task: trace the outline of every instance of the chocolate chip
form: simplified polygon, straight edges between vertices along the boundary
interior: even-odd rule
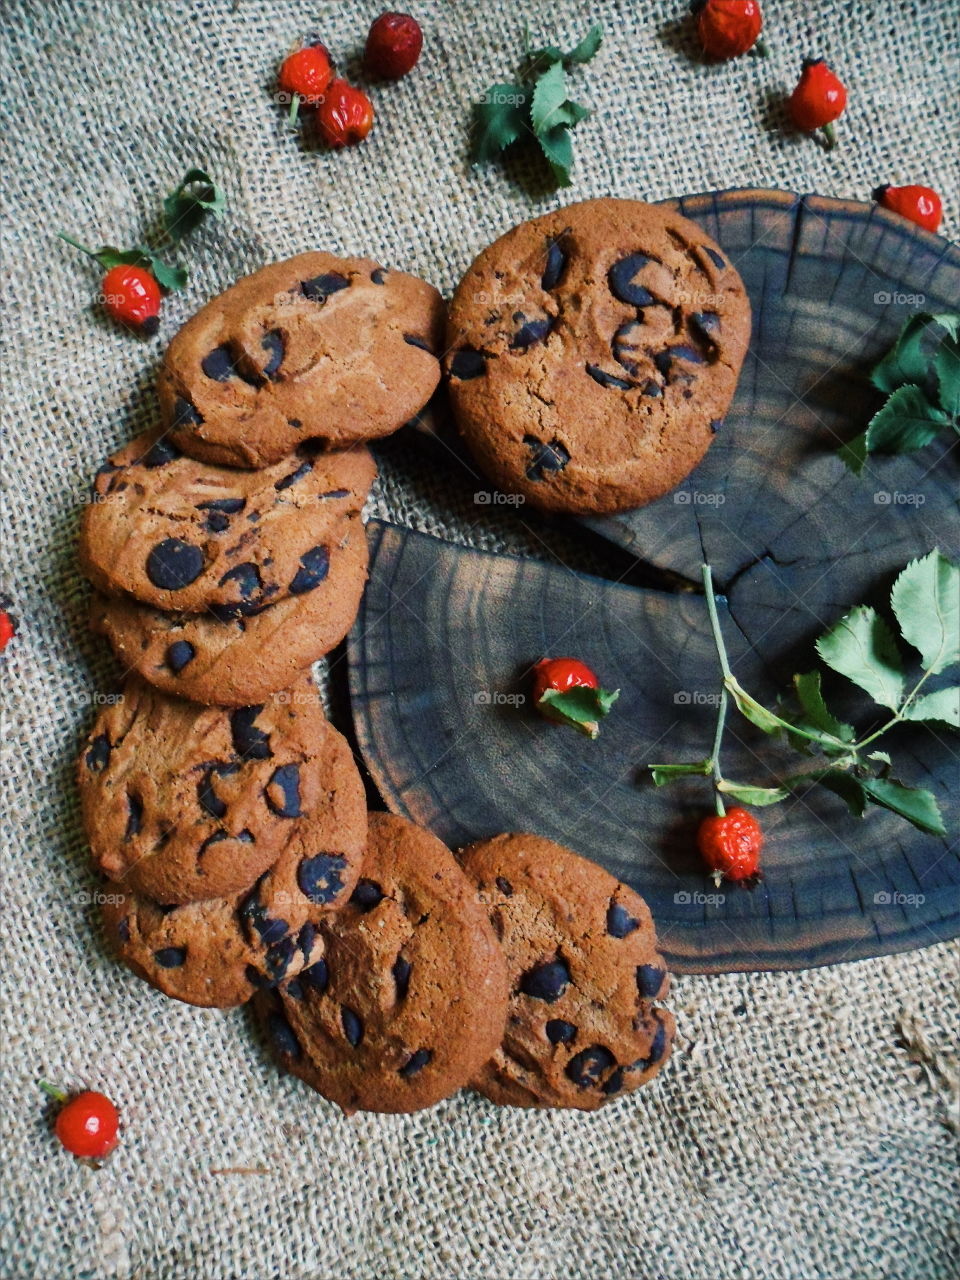
[[[130,921],[129,916],[123,916],[119,921],[116,928],[117,936],[121,942],[128,942],[130,939]]]
[[[378,905],[385,895],[381,886],[371,879],[361,878],[358,882],[350,898],[350,903],[364,912],[368,912]]]
[[[385,269],[379,267],[372,271],[370,277],[372,282],[378,285],[384,285],[386,273]]]
[[[434,354],[430,343],[425,339],[419,336],[411,334],[404,334],[404,341],[408,344],[412,346],[425,351],[430,354]]]
[[[300,288],[303,295],[311,301],[322,304],[333,294],[349,287],[350,280],[338,273],[326,273],[305,281],[301,282]]]
[[[712,434],[717,434],[720,429],[723,425],[723,419],[717,419],[711,421],[709,425]]]
[[[450,375],[459,380],[469,380],[485,375],[487,357],[485,353],[472,348],[463,348],[455,353],[450,365]]]
[[[140,832],[141,828],[143,811],[143,802],[141,797],[133,792],[127,792],[128,816],[123,840],[128,840]]]
[[[548,317],[528,320],[519,312],[520,325],[510,343],[511,349],[526,349],[534,344],[545,340],[553,328],[553,320]]]
[[[225,816],[227,811],[227,805],[218,797],[213,789],[213,778],[217,770],[217,765],[211,765],[206,770],[197,787],[198,802],[204,811],[214,817],[221,818]]]
[[[295,818],[301,816],[299,788],[299,765],[294,762],[278,767],[273,773],[267,786],[265,796],[268,805],[273,812],[284,818]]]
[[[302,429],[303,424],[301,419],[294,417],[288,417],[287,420],[288,425],[295,429]]]
[[[140,465],[150,469],[154,469],[168,464],[181,456],[180,452],[168,441],[162,438],[154,442],[148,451],[141,458],[137,460]]]
[[[541,279],[541,287],[547,291],[554,289],[559,283],[564,273],[567,263],[567,256],[558,241],[554,240],[547,246],[546,263]]]
[[[634,384],[607,372],[592,364],[586,364],[586,370],[590,377],[600,385],[608,389],[616,389],[627,390],[632,388]]]
[[[702,246],[705,252],[718,269],[723,270],[726,268],[726,263],[722,256],[709,247]]]
[[[639,920],[631,915],[620,903],[611,901],[606,914],[606,927],[609,935],[616,938],[624,938],[639,927]]]
[[[303,894],[314,904],[325,905],[333,902],[343,889],[343,873],[347,866],[345,858],[339,855],[323,853],[302,859],[297,869],[297,880]]]
[[[531,435],[524,435],[523,442],[533,455],[526,469],[526,477],[533,481],[542,481],[545,477],[545,473],[553,473],[563,470],[570,461],[571,456],[567,449],[556,438],[548,444]]]
[[[702,338],[712,344],[719,335],[721,330],[721,324],[719,314],[710,312],[691,314],[689,318],[690,327]]]
[[[320,498],[325,499],[341,499],[348,496],[350,492],[350,490],[346,488],[342,488],[334,490],[327,491],[320,495]]]
[[[111,753],[111,746],[107,734],[101,733],[94,739],[85,757],[85,761],[87,769],[94,772],[102,772],[108,765]]]
[[[261,339],[261,348],[268,353],[268,360],[262,370],[262,376],[274,380],[282,363],[285,353],[285,344],[283,334],[278,330],[272,330],[265,333]]]
[[[244,562],[233,567],[220,578],[218,586],[225,587],[231,584],[236,584],[239,590],[240,600],[210,606],[210,612],[221,621],[240,616],[246,616],[258,610],[262,603],[263,581],[258,566],[250,562]]]
[[[662,389],[655,381],[649,380],[642,389],[642,394],[653,397],[660,397],[662,394]]]
[[[656,353],[653,357],[654,364],[663,377],[668,377],[670,373],[672,356],[670,349]]]
[[[569,1061],[565,1069],[566,1075],[580,1088],[596,1087],[603,1073],[616,1065],[616,1058],[605,1046],[593,1045],[583,1050]]]
[[[276,985],[268,976],[262,973],[254,965],[247,965],[245,969],[245,975],[249,983],[257,989],[266,990]]]
[[[174,674],[179,674],[195,656],[195,649],[193,645],[183,640],[172,643],[167,649],[165,655],[166,662]]]
[[[553,961],[546,962],[527,971],[520,979],[519,988],[526,995],[551,1003],[560,998],[571,979],[569,970],[565,962],[559,958]]]
[[[313,461],[309,460],[302,463],[293,471],[279,480],[275,482],[275,490],[282,491],[288,488],[299,480],[305,476],[310,474],[313,469]]]
[[[614,357],[631,375],[636,376],[638,372],[638,361],[642,350],[640,344],[643,332],[643,326],[639,321],[633,320],[625,323],[618,328],[612,341],[612,353]]]
[[[296,1059],[301,1056],[301,1047],[293,1030],[286,1018],[280,1013],[276,1011],[269,1011],[267,1018],[267,1027],[269,1035],[275,1049],[280,1053]]]
[[[246,504],[244,499],[240,498],[230,499],[226,498],[197,504],[197,510],[207,512],[205,526],[208,531],[216,533],[225,531],[229,526],[229,517],[242,512]]]
[[[571,1042],[575,1039],[577,1032],[577,1027],[568,1021],[561,1019],[550,1019],[545,1026],[545,1031],[548,1039],[554,1044]]]
[[[704,357],[701,353],[691,346],[684,344],[678,344],[668,349],[669,354],[672,359],[680,360],[684,360],[690,363],[701,364],[705,362]]]
[[[638,252],[619,260],[608,270],[608,284],[611,291],[619,300],[634,306],[641,307],[651,305],[655,300],[652,294],[645,288],[634,283],[634,278],[639,271],[649,263],[650,257],[642,253]]]
[[[403,957],[398,955],[392,967],[392,973],[396,989],[396,995],[398,1000],[405,998],[407,994],[412,967],[411,963]]]
[[[511,883],[504,877],[498,876],[495,881],[497,887],[505,896],[512,896],[513,890]]]
[[[151,550],[146,562],[147,575],[153,585],[162,590],[179,590],[193,583],[203,571],[205,561],[202,549],[177,538],[170,538],[162,541]]]
[[[651,999],[655,997],[661,988],[665,974],[664,970],[654,965],[644,964],[639,966],[636,971],[636,978],[639,995],[644,999]]]
[[[174,946],[162,948],[154,952],[154,958],[157,964],[164,968],[174,968],[182,966],[185,962],[187,955],[187,948]]]
[[[211,350],[201,362],[201,369],[205,376],[215,381],[222,382],[229,380],[235,373],[233,353],[228,345],[222,345]]]
[[[311,922],[307,922],[301,928],[297,936],[297,947],[301,952],[305,960],[309,958],[316,941],[317,929],[316,925]]]
[[[285,936],[267,948],[264,961],[267,976],[273,985],[283,980],[291,962],[296,948],[294,941],[291,937]]]
[[[344,1005],[341,1009],[341,1023],[347,1040],[352,1047],[357,1047],[362,1039],[363,1035],[363,1023],[356,1012]]]
[[[269,759],[272,754],[269,743],[269,735],[255,724],[256,719],[264,710],[263,704],[233,709],[230,713],[230,729],[233,746],[238,755],[246,759]]]
[[[178,396],[175,401],[172,419],[172,427],[177,428],[192,427],[202,424],[203,418],[193,404],[182,396]]]
[[[666,1033],[666,1029],[663,1023],[659,1023],[650,1048],[646,1061],[647,1065],[650,1066],[660,1061],[665,1051],[667,1038]]]
[[[316,588],[326,579],[329,569],[329,552],[326,546],[321,545],[313,548],[300,557],[300,566],[289,586],[290,595],[297,595],[306,593]]]
[[[198,861],[202,859],[208,848],[218,843],[231,839],[235,839],[242,843],[254,843],[254,837],[250,831],[245,829],[235,836],[224,830],[216,831],[204,840],[200,846],[197,855]]]
[[[399,1074],[405,1078],[409,1078],[415,1075],[432,1060],[432,1051],[421,1048],[413,1053],[406,1063],[399,1070]]]
[[[602,1087],[603,1094],[612,1095],[618,1092],[623,1088],[624,1078],[624,1068],[617,1068],[609,1077]]]
[[[329,973],[327,961],[322,958],[312,965],[304,969],[299,976],[301,981],[320,993],[325,991],[329,983]]]

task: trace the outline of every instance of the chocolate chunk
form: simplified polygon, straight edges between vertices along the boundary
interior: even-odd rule
[[[504,877],[498,876],[495,881],[498,889],[506,896],[512,896],[513,890],[511,883]]]
[[[520,979],[519,988],[526,995],[551,1003],[556,1001],[563,993],[571,978],[568,966],[559,957],[553,961],[546,962],[527,971]]]
[[[179,674],[195,656],[195,648],[190,642],[180,640],[172,643],[167,649],[165,655],[166,663],[175,674]]]
[[[666,1029],[663,1023],[659,1023],[650,1048],[646,1061],[647,1065],[650,1066],[660,1061],[663,1056],[666,1046]]]
[[[597,366],[587,363],[586,370],[590,377],[600,385],[609,389],[616,389],[627,390],[633,387],[633,383],[606,372]]]
[[[726,269],[726,263],[722,256],[707,246],[702,246],[705,252],[717,268],[721,270]]]
[[[290,936],[284,936],[268,948],[265,955],[264,962],[267,976],[273,985],[283,980],[291,962],[296,949],[294,941]]]
[[[322,545],[313,548],[300,557],[300,566],[289,586],[290,595],[297,595],[304,594],[316,588],[326,579],[329,569],[329,552],[326,546]]]
[[[720,429],[723,425],[723,419],[711,420],[709,426],[712,434],[717,434]]]
[[[383,888],[372,879],[360,878],[350,898],[350,903],[365,913],[377,906],[384,896]]]
[[[531,451],[533,456],[526,469],[526,477],[533,481],[542,481],[545,477],[545,473],[561,471],[569,463],[571,455],[565,447],[556,438],[548,444],[531,435],[524,435],[523,442]]]
[[[297,947],[303,955],[304,959],[308,959],[315,944],[317,931],[317,926],[313,923],[308,921],[301,928],[297,936]]]
[[[193,404],[182,396],[178,396],[175,401],[172,420],[172,427],[177,428],[191,427],[202,424],[203,419],[199,412]]]
[[[266,789],[265,795],[267,803],[271,810],[279,816],[286,818],[295,818],[301,816],[299,789],[299,765],[294,762],[278,767],[273,773]]]
[[[430,344],[426,339],[416,335],[410,334],[404,334],[404,341],[408,344],[431,354],[435,354]]]
[[[548,1039],[554,1044],[571,1042],[575,1039],[577,1032],[577,1027],[568,1021],[561,1019],[550,1019],[545,1026],[545,1031]]]
[[[157,964],[164,968],[173,968],[182,966],[186,962],[187,952],[187,947],[171,946],[157,950],[154,954],[154,958]]]
[[[147,575],[153,585],[160,589],[172,591],[182,589],[194,582],[203,571],[205,561],[202,549],[177,538],[168,538],[156,545],[150,552],[146,562]]]
[[[235,373],[233,353],[228,345],[222,345],[211,350],[201,362],[201,369],[205,376],[213,380],[221,382],[229,380]]]
[[[645,288],[634,283],[635,275],[651,261],[650,256],[637,252],[617,261],[608,271],[608,284],[611,291],[619,300],[633,306],[642,307],[652,304],[655,300],[652,294]]]
[[[172,462],[181,456],[180,452],[167,440],[160,438],[152,444],[149,450],[141,458],[137,460],[140,465],[150,469],[154,469]]]
[[[263,877],[261,877],[239,907],[238,914],[247,929],[248,935],[252,936],[249,930],[254,929],[262,945],[269,947],[277,943],[288,935],[290,927],[288,921],[279,917],[271,917],[267,908],[260,899]]]
[[[280,1013],[276,1011],[269,1011],[267,1018],[267,1027],[270,1038],[276,1050],[280,1053],[296,1059],[300,1057],[302,1052],[301,1047],[287,1019]]]
[[[704,356],[692,346],[684,344],[678,344],[668,349],[669,354],[672,359],[680,360],[684,360],[690,363],[701,364],[705,363]]]
[[[510,343],[511,349],[526,349],[532,345],[545,340],[553,328],[553,319],[546,317],[529,320],[521,313],[517,313],[519,317],[520,325]]]
[[[143,809],[143,802],[141,797],[133,792],[127,792],[128,816],[123,840],[128,840],[141,831]]]
[[[326,990],[329,983],[329,973],[327,961],[322,958],[312,965],[304,969],[299,976],[301,982],[306,984],[321,994]]]
[[[218,797],[213,789],[213,779],[217,771],[216,764],[207,767],[197,787],[198,802],[203,810],[210,815],[217,818],[223,818],[227,811],[227,805]]]
[[[639,920],[630,915],[628,911],[619,903],[611,901],[606,914],[606,926],[608,934],[616,938],[624,938],[639,927]]]
[[[208,531],[216,533],[226,531],[229,527],[229,517],[243,511],[246,504],[244,499],[240,498],[230,499],[226,498],[197,504],[197,510],[208,512],[204,523]]]
[[[604,1094],[611,1095],[615,1094],[623,1088],[624,1078],[624,1070],[622,1067],[616,1069],[607,1080],[602,1087]]]
[[[396,995],[398,1000],[405,998],[407,994],[412,966],[404,957],[398,955],[392,967],[392,973],[396,989]]]
[[[580,1088],[594,1087],[598,1085],[600,1076],[616,1064],[615,1056],[603,1045],[593,1045],[583,1050],[569,1061],[565,1069],[566,1075]]]
[[[380,285],[384,285],[385,281],[386,273],[385,269],[379,267],[372,271],[370,277],[373,283]]]
[[[554,289],[559,283],[567,266],[567,256],[558,241],[554,240],[547,246],[546,263],[541,279],[541,287],[547,291]]]
[[[118,937],[121,942],[129,942],[130,938],[130,920],[129,916],[123,916],[118,922],[116,931]]]
[[[261,348],[268,353],[268,359],[262,370],[262,376],[274,380],[281,366],[285,353],[285,343],[283,335],[279,330],[272,330],[265,333],[261,339]]]
[[[101,733],[93,740],[85,758],[86,767],[92,772],[102,772],[108,765],[111,753],[111,745],[106,734]]]
[[[318,905],[326,905],[334,901],[343,888],[343,873],[346,867],[346,859],[336,854],[318,854],[301,860],[297,872],[297,879],[301,890],[310,901]]]
[[[405,1078],[409,1078],[415,1075],[432,1060],[432,1053],[430,1050],[421,1048],[414,1052],[405,1064],[399,1070],[399,1074]]]
[[[709,343],[714,344],[721,331],[721,324],[719,315],[711,312],[692,313],[689,318],[689,324],[694,333]]]
[[[349,279],[338,273],[325,273],[306,281],[301,282],[300,288],[303,295],[311,301],[322,304],[333,294],[349,287],[350,283]]]
[[[653,965],[645,964],[637,967],[636,978],[639,996],[644,999],[650,999],[655,998],[661,987],[665,976],[665,970]]]
[[[357,1047],[362,1040],[363,1032],[363,1022],[355,1011],[344,1005],[341,1009],[341,1022],[346,1039],[352,1047]]]
[[[459,380],[467,380],[479,377],[485,374],[487,354],[472,348],[463,348],[455,353],[451,362],[450,369],[451,376]]]
[[[312,460],[307,460],[302,463],[293,471],[279,480],[275,482],[275,490],[280,491],[285,490],[312,471],[314,464]]]
[[[268,759],[272,754],[269,743],[269,735],[255,725],[255,721],[264,709],[263,704],[233,709],[230,713],[230,721],[231,737],[234,749],[243,759]]]
[[[614,335],[612,343],[612,353],[616,361],[622,365],[632,376],[636,376],[638,372],[638,361],[642,353],[641,342],[643,331],[643,326],[639,321],[633,320],[625,323],[618,328]]]

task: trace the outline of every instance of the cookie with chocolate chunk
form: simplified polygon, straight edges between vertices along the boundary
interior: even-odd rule
[[[465,1085],[494,1051],[503,1033],[508,988],[503,956],[484,910],[449,850],[432,835],[407,820],[388,814],[370,814],[368,848],[360,879],[347,906],[320,923],[325,945],[324,962],[259,998],[256,1006],[283,1065],[345,1111],[411,1112],[431,1105]]]
[[[88,578],[106,595],[127,595],[156,607],[179,612],[204,612],[225,619],[247,615],[296,592],[315,558],[324,556],[331,533],[346,517],[360,513],[377,470],[366,448],[325,453],[303,447],[291,457],[257,472],[207,465],[181,454],[163,434],[153,431],[116,452],[98,472],[81,524],[80,562]]]
[[[293,683],[301,672],[339,643],[353,625],[366,580],[368,551],[364,528],[359,515],[341,520],[326,542],[301,559],[301,566],[287,596],[250,614],[226,618],[203,614],[165,612],[126,598],[95,597],[90,615],[93,630],[107,636],[120,662],[160,689],[197,702],[222,706],[240,706],[256,703]]]
[[[316,882],[325,866],[330,879],[324,908],[336,908],[351,892],[366,842],[366,812],[363,786],[349,745],[325,718],[316,689],[308,678],[258,705],[227,709],[202,706],[163,694],[136,677],[130,677],[117,701],[101,710],[76,766],[83,818],[95,865],[110,880],[137,894],[168,905],[228,896],[247,890],[283,856],[325,857],[336,861],[309,864],[301,875]]]
[[[628,200],[598,199],[562,208],[515,227],[480,254],[457,287],[449,312],[445,363],[458,427],[478,462],[497,485],[546,510],[580,513],[617,511],[646,504],[676,487],[702,459],[733,397],[750,336],[751,308],[740,277],[722,250],[700,228],[671,209]]]
[[[415,276],[382,268],[370,260],[311,252],[265,267],[235,284],[196,313],[170,342],[158,381],[161,410],[175,445],[192,457],[229,466],[253,468],[271,465],[309,440],[321,440],[326,447],[341,448],[396,431],[427,403],[439,380],[445,305],[436,289]]]
[[[595,864],[546,839],[532,835],[507,834],[469,846],[459,857],[465,872],[477,889],[505,953],[512,991],[503,1042],[473,1079],[474,1086],[494,1102],[522,1106],[592,1110],[651,1080],[669,1055],[674,1033],[673,1017],[656,1003],[668,993],[669,979],[659,953],[650,912],[639,896]]]

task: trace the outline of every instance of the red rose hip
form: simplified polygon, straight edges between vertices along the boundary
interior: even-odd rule
[[[281,66],[278,81],[281,90],[290,95],[296,94],[303,106],[314,108],[319,106],[327,89],[334,77],[334,73],[328,51],[321,43],[313,43],[305,46],[287,56]]]
[[[706,54],[712,58],[724,60],[744,54],[756,45],[762,29],[763,22],[760,6],[757,0],[707,0],[698,7],[697,31],[701,44]]]
[[[805,132],[823,131],[828,150],[837,144],[833,123],[844,111],[847,101],[847,93],[844,85],[822,58],[804,60],[799,81],[789,99],[788,106],[791,119],[797,128]]]
[[[759,855],[763,845],[763,835],[759,824],[752,814],[742,807],[734,807],[724,814],[709,816],[701,822],[697,835],[698,848],[718,884],[721,878],[740,882],[759,873]]]
[[[930,187],[914,184],[901,187],[886,185],[877,188],[873,193],[873,199],[883,207],[890,210],[932,232],[937,232],[942,220],[942,202],[937,192]]]
[[[607,714],[619,695],[619,690],[611,692],[601,689],[596,675],[585,663],[573,658],[543,658],[535,664],[533,670],[533,701],[539,713],[552,722],[569,725],[590,738],[597,738],[599,731],[599,720]],[[576,692],[574,699],[566,696]]]
[[[378,17],[371,26],[367,38],[364,55],[364,63],[367,70],[374,75],[388,79],[398,79],[407,74],[417,63],[422,49],[423,39],[422,30],[417,22],[411,15],[398,12],[385,12]]]
[[[103,278],[101,287],[104,306],[111,316],[126,326],[131,327],[148,336],[155,334],[159,327],[159,314],[161,302],[160,288],[154,276],[144,267],[132,265],[119,265],[110,269]]]
[[[316,115],[316,125],[322,139],[330,147],[336,149],[359,143],[369,134],[374,122],[374,107],[365,92],[338,78],[332,82]]]
[[[112,1101],[103,1094],[96,1091],[84,1091],[66,1100],[56,1118],[55,1132],[64,1148],[79,1158],[101,1159],[114,1149],[118,1140],[119,1115]],[[57,1099],[63,1099],[65,1095],[45,1084],[44,1089]]]

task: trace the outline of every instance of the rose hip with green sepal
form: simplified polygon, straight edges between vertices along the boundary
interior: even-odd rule
[[[598,678],[591,668],[577,658],[542,658],[533,666],[533,698],[536,708],[543,717],[553,722],[571,726],[593,740],[599,735],[599,720],[608,714],[619,695],[619,690],[608,691],[601,688]]]
[[[759,876],[759,857],[763,842],[763,834],[757,819],[743,807],[733,807],[728,812],[713,814],[703,819],[697,831],[697,845],[717,884],[724,878],[738,883]]]
[[[71,1097],[43,1080],[39,1086],[62,1105],[55,1122],[55,1132],[64,1148],[78,1158],[98,1160],[104,1158],[116,1147],[118,1140],[119,1115],[113,1102],[100,1092],[87,1090]]]
[[[805,132],[813,132],[819,129],[823,133],[827,149],[832,149],[836,144],[836,136],[833,124],[846,109],[847,93],[845,86],[822,58],[808,59],[803,62],[800,78],[788,101],[789,114],[796,127]]]

